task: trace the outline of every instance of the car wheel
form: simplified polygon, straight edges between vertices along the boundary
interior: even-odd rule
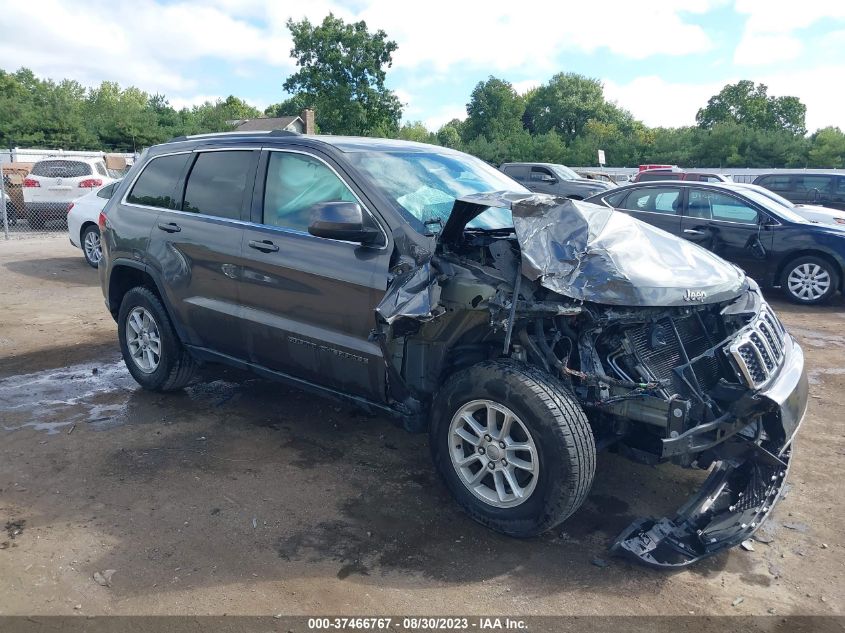
[[[15,208],[11,201],[7,199],[6,206],[6,211],[7,221],[9,226],[15,226],[17,222],[17,216],[15,212]]]
[[[96,269],[102,256],[100,237],[100,232],[98,227],[94,225],[89,225],[83,231],[81,237],[82,249],[87,263]]]
[[[534,537],[562,522],[580,507],[589,492],[595,470],[595,442],[584,412],[573,396],[560,381],[530,366],[509,361],[483,362],[460,371],[449,378],[434,400],[430,442],[434,463],[456,500],[473,519],[490,528],[514,537]]]
[[[167,313],[158,297],[146,287],[135,287],[127,292],[122,301],[118,317],[118,336],[125,364],[136,381],[146,389],[154,391],[170,391],[180,389],[189,384],[195,375],[197,366],[178,338]]]
[[[796,303],[809,305],[826,303],[836,291],[839,285],[839,276],[833,265],[824,259],[813,256],[804,256],[791,261],[783,270],[781,284],[790,300]]]

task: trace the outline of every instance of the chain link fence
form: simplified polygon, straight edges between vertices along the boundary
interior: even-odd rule
[[[30,149],[15,148],[0,151],[0,229],[5,239],[36,237],[67,231],[67,217],[71,204],[83,196],[92,193],[120,178],[134,161],[134,154],[109,154],[101,152]]]

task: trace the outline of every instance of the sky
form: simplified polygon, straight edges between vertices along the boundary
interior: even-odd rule
[[[606,95],[650,126],[693,125],[697,110],[726,84],[746,78],[769,86],[769,95],[797,95],[807,107],[808,130],[833,125],[845,129],[845,0],[603,0],[599,2],[564,0],[526,5],[512,0],[427,0],[423,3],[398,0],[272,0],[63,0],[0,0],[0,68],[10,71],[25,65],[42,77],[75,79],[90,87],[107,79],[165,95],[176,108],[235,95],[262,109],[285,98],[281,85],[294,68],[286,20],[307,18],[317,23],[330,12],[346,20],[365,20],[370,30],[383,29],[398,45],[387,82],[404,103],[404,121],[421,121],[432,131],[451,119],[466,117],[466,105],[474,85],[492,75],[508,80],[521,92],[545,82],[556,72],[576,72],[602,80]]]

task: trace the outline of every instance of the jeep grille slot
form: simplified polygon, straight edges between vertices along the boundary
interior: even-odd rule
[[[727,352],[734,360],[738,368],[741,379],[750,387],[757,388],[766,382],[779,368],[784,358],[783,350],[786,333],[783,327],[766,304],[758,316],[730,345]]]

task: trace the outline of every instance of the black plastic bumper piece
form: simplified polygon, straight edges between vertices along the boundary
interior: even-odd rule
[[[734,435],[713,449],[718,461],[698,493],[676,512],[674,517],[638,519],[617,538],[611,549],[616,553],[628,556],[648,566],[667,569],[684,567],[701,559],[737,545],[751,536],[762,524],[780,497],[784,488],[791,455],[791,444],[806,412],[808,397],[808,382],[801,348],[790,337],[786,361],[774,383],[754,395],[764,415],[765,438],[752,439],[745,433]]]

